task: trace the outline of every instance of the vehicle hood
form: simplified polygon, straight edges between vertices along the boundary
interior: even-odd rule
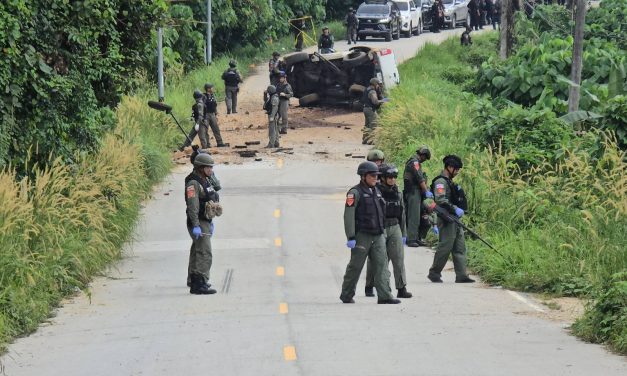
[[[358,13],[356,14],[358,18],[388,18],[388,14],[376,14]]]

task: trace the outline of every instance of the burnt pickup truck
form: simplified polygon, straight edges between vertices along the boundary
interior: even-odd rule
[[[294,96],[299,99],[300,106],[343,106],[358,110],[362,110],[361,98],[371,78],[376,77],[382,81],[384,91],[389,90],[400,82],[396,61],[393,51],[388,48],[373,48],[365,46],[355,46],[346,51],[324,54],[301,52],[289,54],[283,56],[286,68],[287,78],[294,91]]]

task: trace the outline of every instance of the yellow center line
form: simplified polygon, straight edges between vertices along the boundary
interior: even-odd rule
[[[285,361],[295,361],[297,358],[295,348],[294,346],[286,346],[283,348],[283,352]]]
[[[276,237],[278,238],[275,238],[274,243],[275,241],[275,246],[277,247],[281,247],[282,245],[282,239],[280,237]]]
[[[274,212],[274,216],[275,218],[279,218],[281,215],[281,210],[279,209],[275,209]]]
[[[279,158],[276,163],[277,163],[277,168],[280,169],[282,168],[284,163],[283,159]]]
[[[276,269],[276,275],[279,276],[284,276],[285,272],[285,270],[283,266],[278,266]]]
[[[279,312],[282,314],[287,314],[288,312],[288,304],[286,303],[280,303],[279,306]]]

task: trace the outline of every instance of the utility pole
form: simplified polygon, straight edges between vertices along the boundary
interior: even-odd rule
[[[514,6],[513,2],[518,0],[502,0],[501,17],[501,24],[500,43],[499,58],[504,61],[511,53],[513,45],[514,17]]]
[[[164,102],[164,86],[163,63],[163,31],[162,27],[159,27],[157,37],[157,56],[158,62],[157,60],[158,78],[158,98],[159,102]]]
[[[568,105],[569,112],[577,111],[579,107],[580,94],[581,76],[583,61],[583,43],[586,9],[586,0],[577,0],[575,14],[575,24],[573,48],[573,53],[571,71],[571,80],[574,84],[570,85]]]
[[[206,57],[207,65],[210,65],[212,62],[212,29],[211,31],[212,26],[211,22],[212,4],[211,0],[207,0],[207,26],[206,37],[207,41],[206,50]]]

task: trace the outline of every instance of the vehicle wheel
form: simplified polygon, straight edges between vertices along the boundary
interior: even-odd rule
[[[367,55],[372,49],[372,48],[365,46],[356,46],[351,48],[350,47],[349,51],[362,51],[366,53]]]
[[[422,28],[422,24],[420,20],[418,26],[415,31],[413,29],[412,31],[413,35],[420,35],[421,33]]]
[[[315,104],[319,102],[320,98],[318,94],[317,93],[313,93],[304,96],[299,99],[299,105],[303,107],[310,106]]]
[[[366,36],[365,36],[361,35],[363,36],[358,36],[358,38],[361,42],[362,41],[366,40]]]
[[[412,34],[413,30],[413,26],[410,22],[409,30],[406,32],[404,32],[404,36],[407,38],[410,38]]]
[[[386,42],[390,42],[392,39],[392,30],[390,30],[389,29],[388,34],[385,35],[385,40]]]
[[[354,95],[357,95],[361,96],[366,89],[366,87],[358,84],[354,84],[349,87],[349,92]]]
[[[395,34],[393,34],[393,39],[396,40],[400,39],[400,30],[401,32],[400,24],[397,24],[397,29]]]
[[[351,52],[343,58],[343,65],[346,67],[352,67],[357,66],[369,61],[370,60],[368,55],[366,52],[357,50]]]
[[[345,89],[340,86],[333,86],[328,88],[324,91],[325,97],[340,98],[346,98],[347,93]]]
[[[288,54],[283,57],[283,59],[285,63],[288,68],[293,65],[309,60],[309,54],[305,52],[297,52],[289,54]]]

